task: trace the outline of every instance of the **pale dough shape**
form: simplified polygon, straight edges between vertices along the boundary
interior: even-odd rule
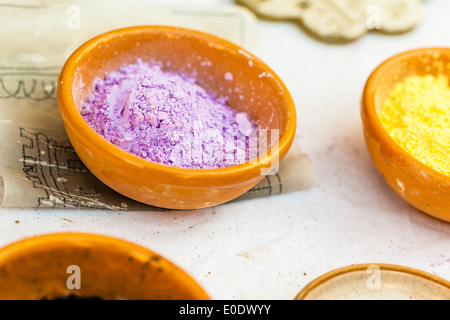
[[[423,0],[237,0],[238,3],[245,6],[259,15],[278,20],[298,20],[313,34],[325,41],[349,41],[357,39],[371,30],[375,30],[387,33],[402,33],[412,29],[421,21]]]

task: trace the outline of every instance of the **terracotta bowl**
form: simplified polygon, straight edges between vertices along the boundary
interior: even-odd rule
[[[397,55],[389,59],[376,68],[368,79],[363,92],[361,113],[366,143],[374,164],[387,184],[401,197],[413,206],[422,211],[441,220],[450,222],[450,177],[440,173],[422,163],[412,156],[394,141],[378,118],[378,114],[394,85],[408,76],[445,73],[450,74],[450,48],[424,48],[405,52]]]
[[[111,188],[130,198],[153,206],[175,209],[192,209],[214,206],[236,198],[255,186],[274,167],[284,158],[291,146],[296,130],[296,113],[294,104],[288,90],[276,74],[259,59],[242,48],[223,39],[207,34],[182,28],[155,26],[142,26],[115,30],[98,36],[88,41],[75,51],[67,61],[60,74],[57,92],[58,105],[70,141],[81,159],[94,175]],[[257,160],[225,168],[213,169],[186,169],[167,166],[137,157],[113,145],[99,135],[84,121],[79,111],[81,104],[93,88],[92,83],[96,77],[103,77],[107,73],[118,69],[125,64],[135,63],[139,57],[145,62],[159,62],[166,66],[165,70],[183,73],[196,73],[199,85],[221,96],[226,95],[232,108],[246,112],[256,121],[261,128],[279,130],[279,140],[268,151],[260,155]],[[225,76],[229,71],[233,76],[232,82]]]
[[[0,300],[31,300],[48,299],[48,300],[73,298],[78,299],[94,299],[113,300],[117,299],[138,300],[210,300],[209,296],[194,279],[177,266],[163,257],[141,246],[119,239],[95,234],[75,233],[58,233],[38,236],[19,241],[0,249]]]

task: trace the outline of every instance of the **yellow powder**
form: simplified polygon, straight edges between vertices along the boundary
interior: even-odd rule
[[[392,138],[410,154],[426,165],[445,175],[450,176],[450,92],[449,77],[442,75],[437,76],[428,75],[424,76],[412,76],[407,78],[402,82],[394,86],[379,115],[381,121]]]

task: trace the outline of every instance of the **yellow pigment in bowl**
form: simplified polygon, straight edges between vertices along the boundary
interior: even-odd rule
[[[382,109],[379,113],[379,118],[390,135],[401,147],[418,160],[435,170],[450,177],[450,92],[449,77],[442,75],[426,75],[424,76],[411,76],[396,85],[390,93]]]

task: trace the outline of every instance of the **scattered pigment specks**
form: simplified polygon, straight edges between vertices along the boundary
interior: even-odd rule
[[[128,65],[106,75],[104,79],[96,79],[93,92],[85,101],[81,110],[82,116],[95,131],[110,142],[128,152],[148,160],[176,167],[201,169],[226,167],[248,161],[250,139],[256,139],[256,126],[246,113],[240,113],[228,107],[226,98],[213,96],[197,84],[195,77],[165,72],[157,65],[149,65],[139,60],[136,64]]]
[[[230,72],[226,72],[224,76],[225,80],[230,81],[234,80],[233,79],[233,74]]]

